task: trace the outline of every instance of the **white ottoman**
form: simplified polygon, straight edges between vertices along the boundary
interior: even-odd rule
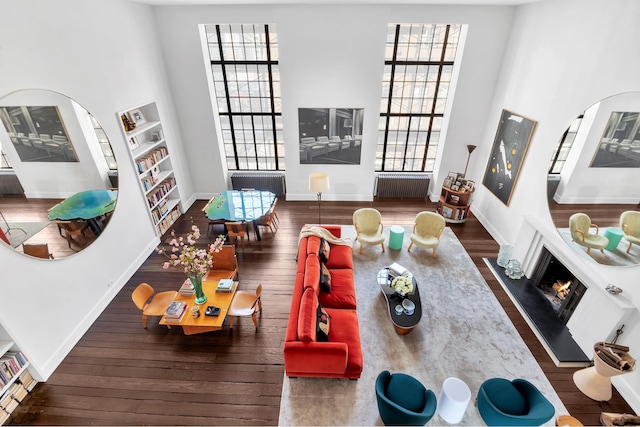
[[[455,424],[461,421],[464,415],[469,402],[471,398],[471,393],[469,387],[460,379],[453,377],[449,377],[444,381],[437,404],[437,412],[442,419],[451,424]]]

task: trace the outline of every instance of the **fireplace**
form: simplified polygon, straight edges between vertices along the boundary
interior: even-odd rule
[[[544,296],[551,304],[554,311],[562,321],[566,324],[578,305],[587,288],[584,284],[551,253],[547,248],[543,246],[540,256],[530,279],[533,284],[541,291]]]

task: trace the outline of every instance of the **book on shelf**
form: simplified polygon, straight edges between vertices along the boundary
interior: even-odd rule
[[[23,385],[27,391],[31,391],[38,381],[34,378],[33,377],[28,370],[24,370],[19,377],[19,380]]]
[[[186,296],[191,296],[195,294],[195,290],[193,284],[190,279],[186,279],[183,283],[179,291],[180,294]]]
[[[233,280],[229,279],[224,279],[220,280],[216,288],[216,292],[231,292],[233,288]]]

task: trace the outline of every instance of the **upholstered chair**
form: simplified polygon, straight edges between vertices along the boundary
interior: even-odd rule
[[[632,244],[640,245],[640,211],[626,211],[621,214],[620,219],[620,227],[624,233],[624,237],[629,243],[628,247],[626,252],[629,253],[631,248]]]
[[[584,213],[575,213],[570,217],[569,222],[570,233],[573,240],[576,243],[587,248],[587,254],[590,254],[590,249],[594,248],[598,249],[602,252],[609,242],[607,238],[598,234],[600,228],[596,225],[591,223],[590,217]],[[591,232],[591,228],[595,228],[595,234]]]
[[[408,375],[400,373],[393,374],[385,370],[378,375],[375,385],[376,396],[380,417],[385,425],[400,425],[423,426],[434,416],[437,406],[437,399],[433,390],[428,390],[416,379]]]
[[[442,233],[446,225],[444,217],[436,212],[423,211],[417,214],[415,219],[412,233],[410,237],[411,242],[408,247],[409,252],[414,244],[426,248],[432,248],[433,252],[432,256],[436,258],[436,251],[439,244]]]
[[[384,243],[385,239],[383,233],[384,227],[380,212],[372,208],[362,208],[357,210],[353,214],[353,221],[356,231],[356,240],[360,242],[360,246],[359,253],[362,253],[362,248],[363,244],[370,245],[381,245],[382,251],[385,252]]]
[[[524,379],[515,379],[511,381],[503,378],[491,378],[483,383],[479,389],[477,399],[478,410],[484,422],[489,426],[539,426],[551,419],[555,413],[555,408],[542,393],[538,390],[536,386]]]

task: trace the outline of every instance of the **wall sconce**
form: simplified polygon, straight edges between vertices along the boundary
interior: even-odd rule
[[[327,191],[330,187],[329,179],[328,174],[319,172],[309,174],[309,189],[317,194],[318,206],[318,225],[322,224],[321,223],[321,215],[320,211],[321,197],[322,192]]]
[[[476,146],[474,145],[467,145],[468,152],[468,156],[463,176],[466,178],[466,174],[470,158],[471,153],[475,150]]]

